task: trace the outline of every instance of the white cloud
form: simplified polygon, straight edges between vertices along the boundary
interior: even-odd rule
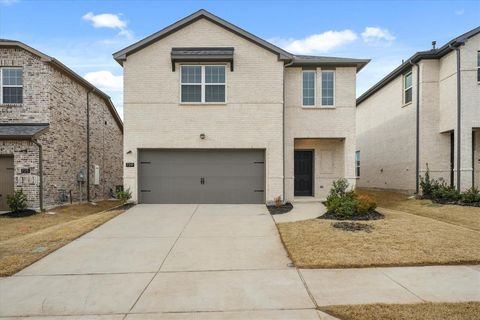
[[[115,76],[111,71],[101,70],[103,71],[90,72],[86,73],[84,77],[85,79],[102,90],[108,91],[119,92],[123,91],[123,76]]]
[[[459,9],[461,10],[457,10],[456,9],[455,14],[460,16],[464,14],[465,12],[465,10],[463,9]]]
[[[19,0],[0,0],[0,5],[8,6],[19,2]]]
[[[381,41],[384,40],[388,42],[391,42],[395,40],[395,36],[394,36],[386,29],[384,29],[376,27],[366,27],[364,31],[361,35],[364,41],[368,43]]]
[[[286,50],[293,53],[300,54],[323,53],[331,51],[339,47],[355,41],[358,39],[357,34],[351,30],[348,29],[340,31],[328,31],[318,34],[314,34],[302,39],[280,39],[282,38],[271,39],[271,41],[282,47]]]
[[[116,29],[120,30],[118,34],[120,36],[124,36],[128,38],[134,37],[132,31],[127,28],[128,22],[120,18],[121,14],[113,14],[107,13],[95,15],[91,12],[90,12],[81,17],[83,20],[88,21],[92,23],[93,27],[98,28],[107,28]]]

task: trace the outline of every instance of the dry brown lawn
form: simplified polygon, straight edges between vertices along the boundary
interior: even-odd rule
[[[427,217],[454,224],[475,230],[480,232],[480,207],[473,207],[454,205],[444,205],[433,203],[429,200],[425,200],[409,199],[407,195],[391,192],[376,191],[364,189],[357,189],[358,194],[365,194],[373,197],[377,203],[379,207],[387,208],[407,212],[413,214]]]
[[[68,205],[54,208],[43,213],[39,213],[28,217],[18,218],[12,218],[0,215],[0,242],[16,237],[29,234],[33,232],[66,222],[70,221],[118,206],[121,202],[117,201],[106,200],[104,201],[100,201],[95,204],[87,203]]]
[[[467,302],[463,303],[427,303],[400,305],[387,305],[383,304],[361,305],[336,306],[322,307],[321,310],[330,314],[343,320],[478,320],[480,317],[480,302]]]
[[[54,209],[56,215],[50,215],[43,212],[33,216],[21,218],[16,218],[0,217],[0,224],[1,236],[0,245],[0,276],[8,276],[17,272],[45,256],[123,212],[124,210],[120,209],[108,211],[103,211],[119,205],[118,201],[101,201],[97,206],[86,204],[67,206]]]
[[[389,209],[382,209],[381,212],[385,214],[385,219],[359,222],[374,226],[370,233],[363,231],[351,232],[331,227],[333,220],[315,219],[303,221],[278,224],[282,240],[291,258],[297,267],[304,268],[338,268],[384,266],[442,265],[453,264],[480,264],[480,232],[474,230],[433,219]]]

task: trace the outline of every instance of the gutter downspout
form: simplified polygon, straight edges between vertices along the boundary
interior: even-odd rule
[[[456,51],[457,73],[457,190],[460,191],[461,189],[461,131],[461,72],[460,68],[461,64],[460,57],[460,50],[458,46],[456,47],[452,46],[452,44],[449,44],[449,48]]]
[[[286,200],[285,197],[286,193],[285,191],[286,183],[285,176],[286,172],[286,168],[285,163],[286,163],[285,156],[285,136],[286,138],[285,131],[286,126],[285,113],[285,96],[286,98],[285,89],[285,81],[286,67],[287,67],[293,64],[294,60],[292,59],[289,63],[285,64],[284,63],[283,74],[283,102],[282,119],[283,123],[282,134],[282,144],[283,166],[283,197],[282,197],[284,204]]]
[[[32,144],[33,143],[38,147],[39,157],[38,163],[39,181],[39,201],[40,211],[43,211],[43,154],[43,150],[42,146],[38,141],[33,138],[31,140]]]
[[[92,94],[95,90],[95,88],[94,88],[89,91],[87,91],[87,106],[86,115],[87,121],[86,125],[87,137],[87,166],[86,171],[87,195],[87,202],[90,202],[90,150],[90,101],[89,97],[91,92]]]
[[[420,165],[420,68],[418,63],[414,63],[410,60],[410,64],[416,66],[417,71],[416,78],[416,165],[415,163],[416,169],[416,194],[419,195],[419,187]]]

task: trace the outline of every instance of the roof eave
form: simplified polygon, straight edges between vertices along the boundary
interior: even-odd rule
[[[113,54],[113,58],[122,66],[128,55],[136,52],[167,36],[189,24],[190,24],[200,19],[204,18],[238,35],[278,55],[278,60],[289,60],[293,58],[293,55],[282,49],[252,34],[247,31],[232,24],[231,23],[220,18],[203,9],[202,9],[188,16],[133,44]]]

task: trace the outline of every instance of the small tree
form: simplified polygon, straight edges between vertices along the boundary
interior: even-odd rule
[[[126,204],[131,198],[132,197],[132,193],[131,193],[130,189],[126,189],[128,190],[123,190],[117,191],[116,195],[118,200],[120,200],[122,204]]]
[[[427,199],[432,199],[434,192],[438,189],[440,185],[437,180],[430,178],[430,173],[428,163],[426,163],[426,167],[427,169],[424,177],[420,176],[420,187],[422,191],[422,196]]]
[[[27,198],[22,189],[15,191],[13,195],[7,195],[7,203],[9,207],[12,212],[16,212],[24,210],[27,208]]]

